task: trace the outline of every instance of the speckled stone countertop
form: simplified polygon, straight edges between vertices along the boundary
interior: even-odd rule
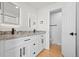
[[[47,33],[44,31],[36,31],[34,34],[33,31],[19,31],[17,32],[13,35],[12,36],[11,32],[7,32],[6,34],[6,31],[4,35],[3,36],[0,32],[0,40],[7,40],[14,39],[18,38],[31,36],[36,35]]]

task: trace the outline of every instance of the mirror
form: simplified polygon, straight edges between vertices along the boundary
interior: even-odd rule
[[[1,2],[0,3],[0,25],[2,23],[3,17],[2,12],[3,14],[2,8],[3,6]]]
[[[4,2],[3,5],[3,23],[12,24],[19,24],[20,11],[20,8],[18,7],[14,4],[10,2]]]

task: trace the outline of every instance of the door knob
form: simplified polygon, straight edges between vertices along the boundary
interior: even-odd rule
[[[78,34],[76,33],[71,32],[70,35],[73,35],[71,36],[76,35]]]
[[[72,32],[69,34],[73,36],[75,34]]]

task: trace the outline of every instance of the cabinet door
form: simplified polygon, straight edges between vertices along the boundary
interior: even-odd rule
[[[7,50],[5,54],[7,58],[8,57],[30,57],[30,45],[28,44],[23,44],[15,48],[9,49]]]
[[[22,47],[23,51],[22,55],[23,53],[23,57],[30,57],[30,51],[31,47],[30,49],[31,46],[30,46],[32,39],[31,41],[32,37],[27,37],[25,38],[24,39],[24,43]]]
[[[45,45],[45,34],[41,34],[37,36],[38,46],[38,52],[40,52],[44,49]]]
[[[40,37],[40,35],[38,35],[36,36],[37,44],[37,51],[38,55],[42,50],[43,48],[42,39]]]
[[[39,41],[39,46],[38,44],[39,48],[38,46],[40,52],[41,50],[42,52],[43,46],[43,39],[40,38]]]
[[[0,40],[0,57],[4,57],[4,52],[5,46],[3,45],[5,45],[4,41],[5,42],[4,40]]]
[[[30,57],[30,45],[26,44],[28,45],[26,45],[23,47],[22,48],[22,57]]]
[[[18,57],[22,56],[21,53],[22,53],[22,49],[19,47],[15,47],[17,48],[10,49],[5,52],[5,56],[8,57]]]

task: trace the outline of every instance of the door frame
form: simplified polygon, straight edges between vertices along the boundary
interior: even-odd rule
[[[55,13],[62,12],[62,7],[59,7],[55,9],[49,11],[49,47],[50,45],[50,21],[51,13],[53,13],[57,12]],[[61,35],[61,39],[62,41],[62,37]],[[62,48],[62,46],[60,47]],[[62,36],[62,33],[61,34]],[[61,50],[62,50],[63,49],[61,49]]]
[[[79,2],[75,2],[76,4],[76,33],[78,33],[77,30],[78,32],[77,28],[78,24],[77,26],[77,3],[79,3]],[[76,52],[75,55],[76,53],[76,57],[78,57],[77,52],[78,54],[77,49],[78,51],[77,47],[78,49],[77,44],[77,38],[78,40],[77,36],[76,34],[76,45],[75,43],[76,47],[76,50],[75,48]]]

